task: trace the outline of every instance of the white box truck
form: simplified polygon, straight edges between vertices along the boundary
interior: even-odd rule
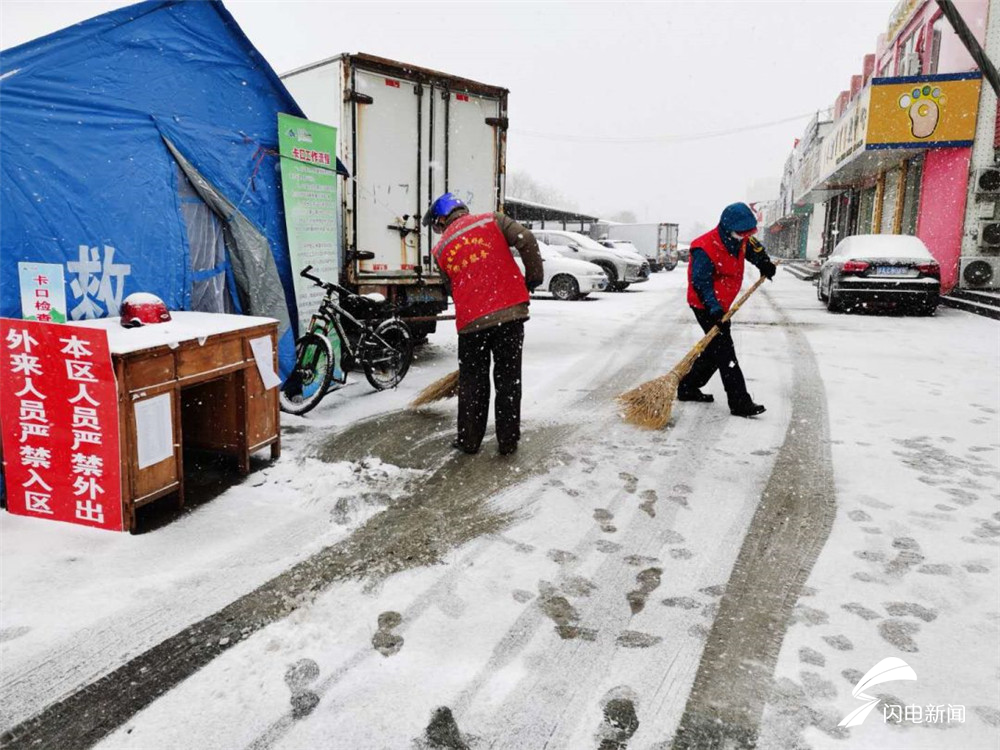
[[[418,338],[435,330],[435,317],[448,308],[443,280],[430,256],[436,237],[419,222],[434,198],[449,190],[466,202],[474,214],[503,209],[508,89],[361,53],[341,55],[288,72],[281,79],[310,120],[337,127],[338,156],[351,173],[340,196],[340,283],[361,293],[380,292],[397,304]],[[357,253],[373,253],[373,260],[359,260]]]
[[[652,271],[673,270],[677,264],[678,225],[669,223],[645,223],[627,224],[607,223],[601,222],[596,229],[604,239],[630,241],[648,261]]]

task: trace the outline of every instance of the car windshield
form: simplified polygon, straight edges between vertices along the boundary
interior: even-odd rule
[[[572,240],[572,241],[583,249],[604,251],[609,250],[593,239],[577,233],[567,233],[565,236]]]
[[[637,248],[629,241],[614,241],[615,249],[624,250],[637,253],[639,252]]]

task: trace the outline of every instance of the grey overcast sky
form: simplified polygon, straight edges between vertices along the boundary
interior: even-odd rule
[[[862,66],[863,55],[875,51],[877,37],[887,26],[893,0],[677,2],[335,2],[331,0],[226,0],[225,5],[278,73],[343,52],[366,52],[506,87],[511,91],[508,169],[522,171],[563,193],[579,210],[605,215],[628,208],[643,221],[678,221],[683,237],[695,221],[712,227],[725,203],[748,199],[748,187],[757,180],[777,180],[790,149],[815,111],[828,108]],[[8,48],[129,3],[111,0],[0,0],[0,49]],[[714,138],[691,137],[779,121],[802,115],[799,120]]]

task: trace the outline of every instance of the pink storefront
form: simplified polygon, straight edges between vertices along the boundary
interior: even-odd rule
[[[957,283],[968,187],[970,162],[982,81],[977,67],[937,5],[931,1],[902,0],[891,15],[886,33],[880,36],[876,53],[865,58],[862,74],[853,77],[850,89],[842,92],[835,103],[832,127],[823,144],[821,178],[812,189],[812,202],[827,202],[824,249],[828,253],[840,238],[863,233],[917,234],[941,264],[943,290],[947,291]],[[970,0],[954,3],[979,41],[984,41],[988,0]]]

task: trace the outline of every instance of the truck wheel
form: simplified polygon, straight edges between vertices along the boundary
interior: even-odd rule
[[[430,321],[431,322],[408,323],[412,336],[414,346],[420,345],[426,342],[428,336],[436,331],[436,321]]]
[[[557,299],[565,301],[576,299],[579,295],[579,286],[575,278],[567,275],[559,275],[550,281],[549,290]]]
[[[674,260],[669,260],[664,263],[663,269],[667,271],[673,271],[677,267],[678,261]]]
[[[628,282],[621,282],[617,284],[617,291],[621,292],[627,290],[632,284]]]

